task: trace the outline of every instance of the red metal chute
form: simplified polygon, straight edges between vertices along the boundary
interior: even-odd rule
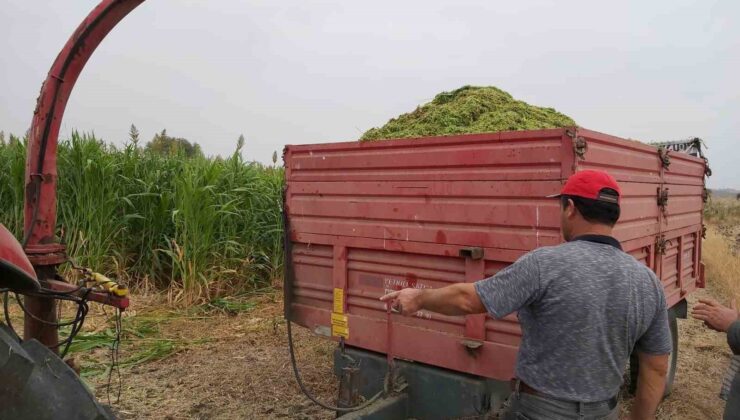
[[[145,0],[102,0],[81,23],[69,39],[55,60],[41,88],[29,133],[25,177],[25,205],[24,210],[25,224],[23,246],[41,282],[53,286],[57,266],[66,261],[65,247],[55,237],[56,220],[57,142],[60,125],[68,99],[77,80],[89,58],[108,33],[132,10]],[[54,300],[46,297],[27,296],[26,306],[30,315],[26,314],[24,333],[26,339],[35,338],[53,349],[57,343],[57,331],[53,324],[56,320],[56,308]]]
[[[4,225],[0,224],[0,288],[7,288],[20,291],[37,290],[40,286],[34,269],[27,257],[20,244]]]

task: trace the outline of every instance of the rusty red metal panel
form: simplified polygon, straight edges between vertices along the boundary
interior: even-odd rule
[[[706,163],[704,159],[683,153],[670,151],[668,154],[670,162],[669,166],[665,169],[664,180],[665,184],[681,184],[688,185],[703,186],[703,179],[705,171]]]
[[[666,297],[671,306],[685,297],[689,293],[701,287],[699,275],[700,260],[697,252],[696,245],[701,236],[701,229],[696,226],[687,227],[662,233],[666,241],[665,252],[659,256],[662,268],[661,279],[665,287]]]
[[[702,172],[697,171],[695,159],[674,158],[676,176],[670,178],[655,147],[579,128],[361,143],[357,142],[286,147],[287,207],[293,251],[293,312],[296,321],[315,331],[328,331],[333,300],[332,288],[342,286],[345,290],[345,307],[350,327],[347,344],[385,353],[391,339],[394,356],[503,380],[511,378],[521,331],[514,313],[501,321],[485,317],[451,317],[422,312],[415,319],[391,315],[389,328],[385,305],[377,299],[384,293],[406,287],[434,288],[493,275],[533,248],[560,243],[558,201],[543,197],[558,192],[565,179],[576,170],[591,168],[609,171],[619,180],[623,190],[622,217],[614,232],[626,251],[662,276],[669,305],[674,305],[697,287],[700,248]],[[483,252],[481,261],[459,255],[461,248],[480,247]],[[658,206],[658,193],[665,188],[670,192],[666,207]],[[470,349],[470,338],[484,343],[478,350]]]
[[[647,183],[629,182],[625,181],[619,183],[622,190],[621,211],[620,221],[616,227],[614,233],[616,238],[623,242],[641,238],[648,236],[657,234],[660,230],[659,225],[660,210],[657,205],[657,189],[660,184],[654,183]]]
[[[560,179],[561,167],[561,141],[563,129],[499,133],[461,136],[438,137],[420,140],[412,139],[328,144],[312,146],[290,146],[291,158],[285,165],[290,169],[288,181],[384,181],[479,180]]]
[[[661,162],[656,147],[644,144],[637,141],[627,140],[590,130],[580,129],[578,133],[586,139],[587,149],[584,161],[579,164],[579,169],[594,169],[607,171],[620,182],[661,183]]]
[[[510,378],[513,373],[513,368],[516,358],[517,346],[487,341],[477,350],[474,357],[466,348],[460,336],[432,331],[407,324],[406,319],[398,315],[392,315],[393,324],[392,333],[394,356],[403,359],[416,361],[459,371],[495,378]],[[350,331],[350,344],[369,350],[384,353],[388,347],[387,324],[385,320],[364,317],[350,313],[348,316],[351,329],[362,332],[353,335]],[[297,304],[294,308],[297,320],[308,325],[326,325],[329,321],[329,314],[311,306]]]
[[[560,182],[556,181],[518,181],[502,182],[486,181],[338,182],[289,182],[291,195],[288,203],[292,226],[297,232],[418,242],[437,243],[470,246],[529,249],[539,246],[556,244],[559,240],[559,209],[557,201],[544,197],[559,191]]]

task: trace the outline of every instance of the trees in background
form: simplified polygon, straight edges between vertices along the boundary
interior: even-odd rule
[[[188,157],[202,156],[203,154],[199,144],[191,142],[184,138],[174,137],[168,136],[165,128],[161,132],[156,134],[150,142],[145,146],[146,150],[162,155],[167,156],[182,154]],[[133,124],[129,134],[132,142],[138,142],[139,135],[138,131]]]

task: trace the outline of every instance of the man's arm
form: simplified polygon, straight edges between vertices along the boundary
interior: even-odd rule
[[[639,362],[639,369],[636,394],[630,417],[631,420],[655,419],[655,413],[664,395],[670,354],[674,351],[672,335],[669,324],[669,317],[662,285],[653,272],[648,269],[649,274],[654,284],[657,293],[656,306],[656,311],[646,331],[640,336],[635,344],[634,350],[637,354]]]
[[[638,352],[639,364],[639,369],[637,386],[637,390],[630,417],[631,420],[647,420],[655,419],[655,415],[657,408],[663,397],[666,383],[666,374],[668,369],[669,355],[654,355]]]
[[[481,313],[485,314],[486,310],[477,293],[473,283],[459,283],[437,289],[406,289],[388,294],[380,298],[385,302],[393,302],[394,308],[408,317],[423,309],[446,315],[463,315]]]
[[[381,297],[382,301],[391,303],[403,315],[410,316],[423,309],[447,315],[463,315],[489,312],[494,318],[500,318],[520,308],[535,299],[539,295],[540,285],[539,266],[535,255],[537,251],[533,251],[523,256],[513,264],[501,270],[492,277],[473,283],[459,283],[437,289],[405,289],[391,293]]]

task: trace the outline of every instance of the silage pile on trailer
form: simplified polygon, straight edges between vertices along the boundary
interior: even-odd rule
[[[361,140],[375,140],[382,139],[493,132],[515,130],[524,130],[566,127],[576,125],[573,119],[551,108],[534,106],[515,99],[507,92],[492,86],[486,87],[465,86],[450,92],[443,92],[435,96],[432,101],[419,107],[412,112],[403,114],[391,120],[383,126],[370,129],[362,135]]]

